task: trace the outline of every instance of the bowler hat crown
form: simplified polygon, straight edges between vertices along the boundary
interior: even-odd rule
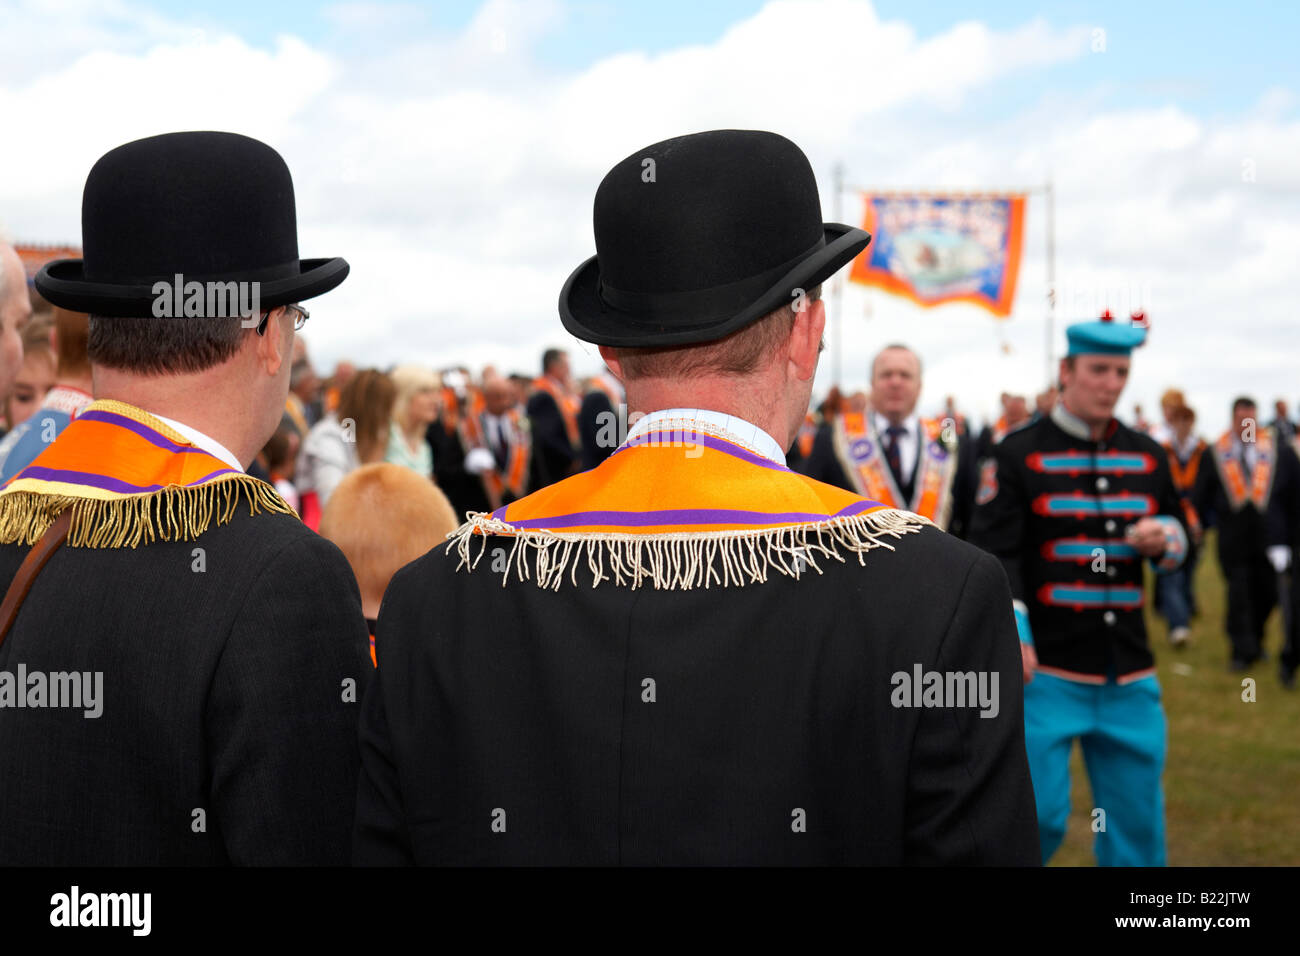
[[[596,193],[593,214],[596,255],[573,272],[561,296],[560,309],[565,326],[578,337],[608,345],[678,344],[716,339],[797,298],[799,291],[821,282],[865,247],[870,237],[858,229],[823,222],[815,175],[804,153],[788,138],[766,131],[720,130],[666,139],[626,157],[605,176]]]
[[[171,282],[178,273],[187,281],[259,281],[262,306],[271,307],[319,295],[343,281],[349,268],[342,259],[299,260],[294,189],[289,169],[278,153],[266,144],[239,134],[206,131],[170,133],[138,140],[113,149],[96,162],[86,180],[82,204],[82,259],[50,262],[36,278],[39,291],[58,306],[105,315],[148,315],[155,281]]]

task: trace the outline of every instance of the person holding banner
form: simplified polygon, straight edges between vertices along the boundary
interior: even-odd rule
[[[848,412],[821,426],[803,472],[815,479],[852,491],[863,496],[922,515],[960,538],[965,534],[973,501],[975,470],[971,442],[960,435],[954,418],[921,419],[915,411],[921,388],[921,360],[909,347],[895,343],[882,349],[872,363],[872,410],[868,413]]]
[[[1068,328],[1069,349],[1060,366],[1061,398],[1049,415],[1006,436],[984,467],[970,541],[1000,558],[1010,580],[1024,663],[1026,742],[1037,808],[1042,858],[1046,864],[1063,839],[1070,806],[1069,759],[1075,737],[1081,741],[1095,803],[1093,811],[1094,847],[1099,865],[1160,866],[1165,864],[1163,773],[1166,750],[1166,722],[1143,617],[1143,557],[1164,574],[1181,566],[1188,552],[1188,537],[1165,453],[1151,438],[1121,424],[1113,414],[1128,375],[1131,349],[1144,341],[1146,329],[1102,321],[1079,323]]]

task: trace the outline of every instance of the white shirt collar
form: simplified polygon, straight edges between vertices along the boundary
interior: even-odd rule
[[[719,433],[750,451],[785,467],[786,459],[781,446],[771,435],[756,425],[741,418],[723,413],[704,409],[673,408],[654,411],[641,418],[629,430],[625,442],[653,429],[670,423],[675,430],[689,429],[695,425],[707,426],[708,430]]]
[[[1083,420],[1069,411],[1063,401],[1058,401],[1051,410],[1050,417],[1063,431],[1075,438],[1086,441],[1092,441],[1090,426]]]
[[[901,425],[905,430],[905,437],[915,437],[919,428],[919,415],[914,412],[902,421]],[[887,417],[878,412],[873,412],[877,435],[885,436],[890,423]]]
[[[225,462],[233,468],[241,472],[245,470],[236,457],[224,446],[209,436],[192,427],[154,412],[150,412],[151,415],[164,423],[183,436],[195,446]]]

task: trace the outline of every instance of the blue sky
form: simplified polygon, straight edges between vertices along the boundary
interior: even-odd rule
[[[1250,106],[1270,87],[1300,85],[1295,45],[1300,33],[1300,4],[1285,2],[1078,2],[1074,0],[1000,0],[975,4],[965,0],[879,0],[875,5],[882,19],[905,19],[923,39],[942,33],[958,23],[976,18],[993,29],[1010,29],[1040,17],[1056,28],[1081,25],[1105,30],[1106,51],[1093,70],[1067,64],[1037,74],[1033,85],[1017,91],[1018,79],[991,87],[974,107],[1008,109],[1024,105],[1048,91],[1097,93],[1100,78],[1106,100],[1130,106],[1156,105],[1175,99],[1186,111],[1209,118]],[[632,50],[654,53],[717,39],[727,27],[763,7],[761,0],[663,0],[655,3],[567,0],[562,20],[538,43],[535,53],[542,64],[564,70],[580,69],[610,54]],[[297,0],[269,3],[262,0],[168,0],[146,5],[175,19],[232,30],[254,44],[267,45],[286,30],[327,48],[347,40],[326,14],[332,4]],[[481,5],[481,0],[441,0],[435,3],[401,4],[418,23],[449,35],[466,26]],[[870,50],[862,53],[869,68]]]

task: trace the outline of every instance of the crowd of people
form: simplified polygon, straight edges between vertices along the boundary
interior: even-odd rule
[[[861,229],[822,223],[811,169],[798,147],[776,134],[717,130],[643,150],[674,169],[647,204],[638,153],[614,167],[596,195],[596,255],[573,272],[560,301],[563,327],[599,347],[606,369],[576,381],[564,349],[545,350],[536,375],[466,367],[312,368],[299,301],[328,292],[348,275],[343,259],[298,260],[288,168],[268,146],[226,133],[173,134],[127,144],[100,160],[86,185],[85,259],[49,263],[30,285],[12,248],[0,244],[0,377],[6,428],[0,447],[0,577],[12,582],[0,661],[109,674],[110,705],[90,730],[48,710],[0,711],[0,862],[1037,862],[1049,859],[1065,832],[1070,743],[1082,739],[1094,792],[1111,817],[1096,841],[1101,863],[1162,865],[1165,722],[1143,615],[1148,561],[1172,646],[1186,646],[1198,605],[1193,570],[1211,527],[1227,589],[1228,666],[1245,672],[1264,659],[1264,622],[1282,604],[1281,683],[1294,688],[1297,654],[1295,550],[1300,547],[1300,445],[1283,401],[1266,424],[1252,398],[1236,399],[1220,435],[1205,441],[1184,393],[1166,391],[1158,424],[1114,415],[1144,330],[1108,315],[1071,325],[1058,379],[1035,397],[1003,393],[1000,417],[977,428],[950,395],[937,416],[920,415],[923,358],[905,344],[884,345],[868,368],[869,390],[810,400],[825,317],[819,286],[870,242]],[[147,317],[155,249],[169,250],[165,272],[271,276],[256,330],[226,313],[184,320]],[[950,722],[929,719],[919,681],[942,665],[1016,690]],[[279,225],[232,240],[193,211],[259,207]],[[716,256],[680,256],[703,232],[717,233]],[[175,815],[206,807],[214,825],[188,831]],[[195,195],[194,204],[158,214],[168,190]],[[915,694],[875,690],[916,670]],[[802,841],[809,813],[823,831]]]

